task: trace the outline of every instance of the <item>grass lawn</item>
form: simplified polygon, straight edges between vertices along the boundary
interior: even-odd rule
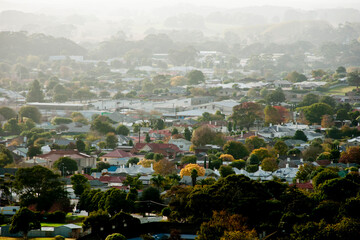
[[[67,224],[65,223],[41,223],[41,226],[44,227],[57,227]]]
[[[339,95],[345,95],[345,93],[354,90],[352,89],[356,89],[356,86],[340,86],[338,87],[333,88],[331,89],[327,89],[329,90],[325,93],[328,95],[334,94]]]

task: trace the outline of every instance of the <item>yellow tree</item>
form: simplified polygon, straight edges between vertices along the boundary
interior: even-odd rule
[[[136,164],[139,165],[141,165],[146,168],[147,168],[151,167],[152,166],[150,165],[155,163],[155,160],[152,160],[144,159],[140,161]]]
[[[234,157],[232,155],[228,154],[221,154],[219,158],[223,161],[228,161],[232,162],[235,161]]]
[[[191,171],[194,169],[196,169],[198,177],[199,176],[204,176],[205,174],[205,169],[197,164],[190,164],[186,165],[182,170],[181,168],[180,174],[181,178],[184,176],[191,176]]]
[[[156,173],[161,175],[164,176],[175,173],[176,171],[175,164],[166,159],[162,159],[161,161],[155,162],[153,167],[155,172]]]

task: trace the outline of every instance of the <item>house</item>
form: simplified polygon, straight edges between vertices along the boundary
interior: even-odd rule
[[[137,154],[141,152],[151,152],[163,154],[163,156],[168,158],[170,159],[174,159],[178,154],[182,152],[177,146],[173,144],[153,143],[136,143],[134,147],[131,152],[133,154]]]
[[[126,164],[128,160],[132,157],[133,157],[133,154],[124,151],[119,149],[115,149],[115,150],[100,157],[100,159],[101,161],[109,163],[111,165],[122,165]]]
[[[43,154],[37,156],[38,158],[42,158],[48,161],[51,168],[55,161],[62,157],[69,157],[76,161],[78,166],[78,171],[80,172],[88,168],[92,168],[96,167],[96,157],[91,156],[80,152],[79,151],[70,149],[71,150],[53,150],[49,153]]]
[[[181,151],[185,151],[186,152],[190,150],[190,146],[192,145],[191,141],[189,141],[185,139],[180,138],[178,139],[171,139],[167,142],[170,144],[176,145]]]
[[[117,135],[118,141],[118,146],[128,145],[130,141],[131,139],[132,141],[132,138],[128,136],[121,135]]]
[[[155,139],[160,140],[164,138],[172,136],[171,135],[171,131],[168,129],[165,129],[161,130],[151,130],[149,131],[149,135],[150,137]]]
[[[60,235],[67,238],[75,238],[75,239],[79,238],[82,231],[82,227],[78,225],[74,224],[67,224],[65,225],[64,225],[54,228],[54,235]]]

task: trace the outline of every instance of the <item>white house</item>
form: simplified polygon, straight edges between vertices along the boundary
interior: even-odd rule
[[[168,143],[171,144],[173,144],[177,146],[180,150],[185,151],[189,151],[192,144],[191,142],[185,139],[170,139]]]

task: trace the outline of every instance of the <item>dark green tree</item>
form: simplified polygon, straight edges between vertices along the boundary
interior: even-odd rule
[[[41,122],[41,118],[42,116],[38,108],[33,106],[22,106],[19,111],[20,120],[21,119],[25,117],[28,118],[32,120],[36,123],[40,123]]]
[[[27,240],[28,238],[28,232],[31,230],[36,229],[40,229],[41,227],[40,222],[34,212],[25,207],[22,207],[13,217],[11,222],[10,229],[9,228],[10,233],[15,233],[22,232],[24,239]]]
[[[223,177],[227,177],[228,175],[235,174],[235,172],[232,168],[232,166],[227,166],[223,165],[219,168],[220,176]]]
[[[64,183],[60,180],[60,176],[54,173],[47,168],[38,165],[30,168],[19,168],[15,175],[14,188],[19,195],[20,201],[21,206],[28,206],[32,204],[36,204],[36,210],[47,210],[55,203],[62,203],[62,208],[69,207],[70,202],[67,197],[67,193],[64,189]]]
[[[189,128],[186,127],[184,130],[184,136],[186,140],[191,141],[191,135],[192,135],[189,129]]]
[[[34,80],[26,97],[26,101],[29,102],[44,102],[44,95],[41,89],[40,84],[38,80]]]
[[[10,151],[10,150],[7,149],[4,145],[0,144],[0,167],[2,168],[9,164],[13,163],[13,156]]]
[[[76,174],[72,176],[71,177],[71,181],[72,187],[76,196],[81,196],[81,195],[85,190],[90,189],[90,185],[88,179],[82,175],[80,174]]]
[[[81,152],[85,151],[86,145],[83,140],[79,139],[76,141],[76,149],[80,152]]]
[[[266,101],[271,105],[275,105],[281,103],[285,101],[285,96],[282,89],[281,88],[277,88],[277,89],[266,96]]]
[[[186,76],[188,79],[189,84],[192,85],[196,85],[205,81],[205,77],[203,73],[201,71],[197,70],[193,70],[189,72]]]
[[[12,108],[6,107],[0,107],[0,115],[4,117],[7,121],[8,120],[12,118],[16,118],[17,114]]]
[[[302,140],[306,142],[308,140],[307,137],[303,131],[299,130],[298,129],[295,133],[294,137],[292,138],[298,140]]]
[[[245,157],[248,156],[249,152],[245,146],[240,142],[232,141],[228,141],[223,147],[224,153],[232,155],[235,159],[240,159]]]
[[[130,130],[124,125],[120,124],[116,129],[116,133],[120,135],[128,136],[130,132]]]
[[[73,172],[78,170],[78,166],[76,161],[73,159],[69,157],[61,157],[56,161],[54,163],[54,168],[55,168],[61,171],[62,175],[62,176],[66,176],[72,174]]]
[[[358,88],[360,84],[360,72],[358,71],[353,71],[355,72],[350,72],[347,74],[347,78],[349,85],[356,86],[358,92]]]
[[[117,136],[114,133],[110,132],[112,133],[107,133],[106,138],[106,144],[107,148],[112,149],[116,148],[117,146],[118,140]]]

